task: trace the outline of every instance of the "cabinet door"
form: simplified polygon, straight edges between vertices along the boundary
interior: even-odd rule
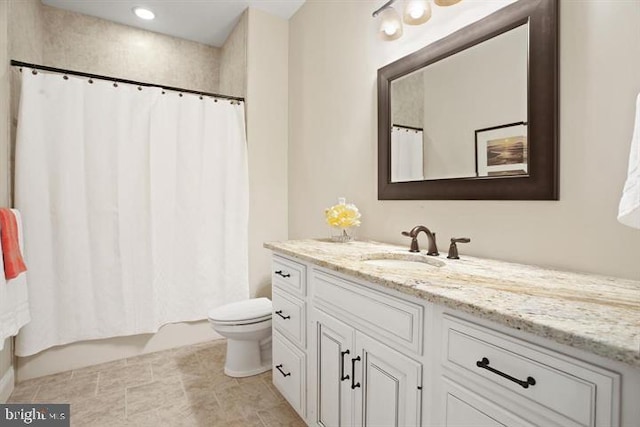
[[[347,426],[353,425],[353,400],[354,392],[351,388],[351,361],[354,351],[354,329],[332,317],[318,310],[313,311],[316,329],[317,351],[317,402],[316,421],[318,425],[330,427]]]
[[[404,427],[417,426],[421,424],[420,408],[421,408],[422,365],[385,345],[361,333],[356,332],[356,360],[358,356],[362,359],[356,362],[355,377],[355,384],[360,383],[361,392],[356,394],[356,401],[355,426],[379,426],[383,427],[400,426]]]

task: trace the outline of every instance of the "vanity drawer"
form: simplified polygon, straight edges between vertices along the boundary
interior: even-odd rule
[[[295,410],[304,418],[306,397],[305,392],[306,388],[305,381],[305,355],[278,333],[274,331],[272,340],[273,356],[273,382],[276,387]]]
[[[492,390],[499,390],[518,401],[540,406],[547,409],[547,416],[561,426],[609,426],[615,424],[617,407],[614,397],[618,395],[616,389],[619,385],[618,375],[550,351],[540,351],[525,342],[474,324],[445,315],[443,322],[443,365],[471,380],[467,385],[472,390],[474,383]]]
[[[397,298],[388,294],[371,289],[314,268],[313,273],[313,300],[314,306],[318,307],[373,337],[378,339],[392,347],[399,346],[419,355],[422,351],[424,308],[420,305]]]
[[[298,296],[304,297],[306,294],[306,269],[305,265],[274,255],[272,263],[272,284],[274,288],[277,287]]]
[[[274,328],[296,344],[304,348],[306,344],[305,339],[305,322],[306,316],[305,303],[302,301],[285,293],[277,288],[274,288],[272,294],[274,312],[272,317]]]

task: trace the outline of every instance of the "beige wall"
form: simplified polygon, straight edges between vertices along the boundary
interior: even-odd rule
[[[225,41],[221,49],[220,58],[220,93],[234,96],[243,97],[246,95],[247,73],[247,38],[248,16],[248,10],[245,10],[240,19]]]
[[[370,15],[377,2],[328,2],[308,0],[290,21],[290,68],[289,229],[290,239],[328,235],[321,212],[339,196],[345,196],[360,207],[363,217],[359,236],[409,245],[400,232],[420,223],[437,231],[441,250],[446,251],[448,239],[453,236],[469,236],[473,242],[460,248],[461,253],[588,272],[640,279],[640,231],[623,226],[616,221],[617,207],[626,172],[633,121],[635,97],[640,90],[640,2],[562,1],[560,5],[560,201],[538,202],[518,201],[377,201],[376,72],[378,68],[415,50],[459,27],[472,14],[452,12],[459,7],[492,7],[496,2],[463,2],[450,8],[451,19],[405,30],[405,36],[394,42],[382,42],[375,35],[375,23]]]
[[[287,181],[288,107],[288,21],[276,17],[256,9],[250,8],[248,17],[247,88],[247,131],[248,137],[250,193],[249,256],[250,274],[251,295],[270,296],[270,252],[261,247],[265,241],[284,240],[288,237]]]

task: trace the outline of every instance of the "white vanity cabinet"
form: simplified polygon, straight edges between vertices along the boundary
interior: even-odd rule
[[[274,383],[309,426],[408,426],[469,427],[492,426],[525,427],[637,427],[640,414],[637,397],[640,393],[640,369],[612,361],[437,304],[305,261],[274,254],[273,268],[274,334]]]
[[[314,362],[315,380],[313,386],[316,397],[315,417],[310,421],[316,426],[420,426],[422,386],[422,364],[407,355],[410,351],[398,351],[385,344],[390,342],[382,336],[394,330],[402,334],[396,339],[401,342],[403,337],[416,337],[420,332],[415,327],[422,319],[422,307],[399,300],[315,268],[311,274],[312,310],[311,321],[315,343],[310,346],[311,358]],[[394,321],[394,317],[384,318],[385,313],[394,313],[396,324],[386,324]]]

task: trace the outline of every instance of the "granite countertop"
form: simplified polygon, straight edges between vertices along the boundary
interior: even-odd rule
[[[458,310],[636,367],[640,367],[640,281],[559,271],[528,265],[505,262],[462,255],[460,260],[447,260],[446,252],[437,257],[427,257],[424,253],[411,255],[405,247],[369,241],[358,241],[347,243],[335,243],[325,239],[310,239],[265,243],[264,247],[281,254],[295,257],[317,265]],[[383,256],[387,258],[428,260],[442,263],[441,267],[430,266],[419,268],[408,267],[400,269],[370,265],[362,261]]]

